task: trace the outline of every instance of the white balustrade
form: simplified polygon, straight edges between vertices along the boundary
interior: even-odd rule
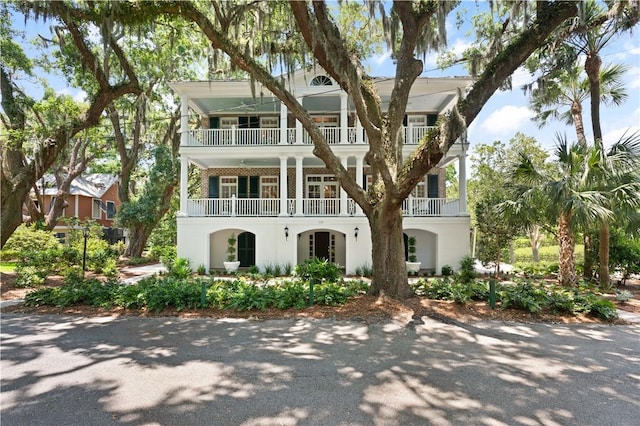
[[[281,134],[279,128],[261,128],[239,129],[233,128],[231,129],[199,129],[190,131],[186,142],[187,146],[210,146],[214,147],[225,146],[254,146],[277,145],[280,143]],[[405,144],[417,144],[421,138],[423,138],[431,127],[425,126],[418,126],[405,128]],[[340,127],[326,127],[320,129],[329,144],[341,144]],[[347,140],[343,143],[353,144],[357,142],[356,128],[348,128],[347,135]],[[291,144],[295,143],[296,139],[296,128],[289,128],[286,133],[287,137],[286,143]],[[311,139],[307,132],[303,130],[303,144],[312,145]],[[363,142],[367,143],[366,135],[363,131]]]
[[[243,198],[217,199],[205,198],[203,199],[189,199],[187,205],[187,215],[193,217],[247,216],[258,217],[274,217],[279,215],[280,200],[276,198]],[[459,215],[459,199],[431,198],[418,198],[410,197],[403,202],[403,214],[408,217],[444,216]],[[328,199],[307,198],[303,200],[303,214],[307,216],[336,216],[340,214],[340,198],[334,198]],[[347,199],[347,215],[355,215],[356,205],[353,199]],[[287,199],[287,214],[295,215],[295,199]]]

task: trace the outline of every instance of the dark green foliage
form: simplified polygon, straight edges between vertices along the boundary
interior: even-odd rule
[[[607,320],[618,318],[617,309],[615,305],[612,301],[599,297],[592,293],[582,293],[575,296],[576,305],[576,311],[581,312]]]
[[[513,309],[524,310],[532,313],[551,312],[555,314],[568,314],[587,313],[606,320],[617,318],[617,313],[615,304],[594,294],[591,287],[579,287],[568,290],[564,287],[558,287],[526,281],[506,284],[498,284],[496,289],[499,303],[502,309]],[[450,300],[460,303],[466,303],[472,300],[488,300],[489,294],[489,286],[487,281],[475,280],[470,283],[464,283],[446,278],[427,281],[421,279],[413,288],[418,295],[438,300]]]
[[[453,267],[450,265],[444,265],[441,270],[442,275],[446,277],[451,276],[454,272]]]
[[[622,282],[632,274],[640,274],[640,238],[627,236],[619,230],[615,230],[611,231],[609,252],[610,256],[609,261],[610,268],[622,272]],[[594,249],[597,250],[598,246],[594,244]]]
[[[416,239],[414,236],[410,236],[407,240],[408,246],[407,250],[408,252],[408,261],[411,262],[417,262],[416,250]]]
[[[184,258],[177,258],[171,265],[169,269],[169,276],[176,278],[181,278],[183,279],[188,277],[192,274],[192,270],[190,266],[189,260]]]
[[[112,295],[119,285],[112,281],[103,283],[96,279],[83,280],[81,279],[71,279],[62,286],[46,288],[29,293],[25,298],[25,305],[30,306],[52,305],[60,308],[78,304],[107,308],[113,307],[113,300]]]
[[[483,281],[475,281],[467,283],[452,280],[449,278],[426,280],[420,280],[416,286],[415,291],[419,294],[432,299],[441,300],[453,300],[459,303],[466,303],[472,300],[486,300],[488,297],[488,284]]]
[[[295,271],[296,275],[304,279],[309,279],[313,277],[317,283],[320,281],[328,281],[333,282],[338,279],[340,272],[338,267],[336,264],[332,263],[325,259],[314,258],[305,260],[303,264],[296,266]]]
[[[117,214],[119,222],[128,228],[131,229],[137,226],[151,226],[158,223],[168,208],[171,200],[165,198],[165,193],[166,185],[176,181],[179,168],[179,162],[173,154],[169,146],[159,145],[154,148],[152,153],[154,160],[150,169],[148,179],[138,197],[122,204]]]
[[[171,269],[173,262],[175,262],[177,258],[177,250],[176,246],[154,246],[150,252],[151,259],[158,260],[168,269]]]
[[[146,309],[157,312],[169,307],[179,310],[200,308],[202,283],[206,284],[206,305],[212,309],[263,310],[270,308],[286,309],[291,308],[301,309],[309,305],[309,284],[298,280],[289,280],[267,285],[250,282],[239,279],[231,281],[214,281],[201,278],[193,279],[183,279],[170,276],[146,278],[133,285],[122,285],[114,281],[110,281],[104,284],[97,280],[83,280],[81,276],[73,276],[68,279],[63,286],[55,288],[45,288],[29,293],[25,299],[26,306],[37,306],[46,305],[62,307],[78,304],[108,308],[115,306],[130,309]],[[316,304],[334,306],[345,303],[348,298],[366,291],[367,285],[359,280],[346,283],[327,282],[314,286]]]
[[[500,294],[501,308],[503,309],[512,308],[524,310],[534,313],[540,312],[546,301],[547,297],[545,290],[528,282],[523,283],[525,284],[504,285]]]
[[[460,263],[460,269],[458,273],[458,280],[463,283],[469,283],[473,281],[476,276],[474,265],[474,259],[470,256],[465,256]]]
[[[557,289],[556,291],[552,291],[547,294],[546,302],[546,306],[554,313],[560,313],[573,314],[576,309],[574,294],[572,292],[566,291],[562,289]]]

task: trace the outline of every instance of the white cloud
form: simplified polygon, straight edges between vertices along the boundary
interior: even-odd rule
[[[63,95],[71,96],[72,97],[74,101],[79,102],[81,103],[86,101],[87,97],[87,93],[85,91],[78,89],[72,89],[67,87],[57,91],[58,94]]]
[[[625,75],[626,81],[626,89],[636,89],[640,88],[640,67],[636,66],[632,66],[634,67],[630,67]],[[637,92],[635,95],[629,91],[630,98],[637,100]]]
[[[449,44],[449,48],[448,49],[458,56],[461,56],[464,51],[471,47],[471,43],[464,38],[456,38],[456,39],[453,44]]]
[[[606,130],[603,134],[604,145],[609,146],[624,137],[628,137],[635,132],[640,133],[640,107],[632,111],[631,114],[626,117],[624,121],[615,124],[615,127]]]
[[[519,90],[522,86],[531,82],[534,78],[526,69],[522,68],[518,68],[512,75],[512,88],[515,90]]]
[[[494,111],[480,124],[479,129],[487,133],[492,136],[497,136],[512,135],[518,131],[532,118],[534,114],[528,107],[524,106],[517,107],[517,106],[508,105]]]
[[[379,66],[381,65],[391,57],[391,52],[390,50],[386,50],[383,54],[374,56],[372,59],[372,62]]]

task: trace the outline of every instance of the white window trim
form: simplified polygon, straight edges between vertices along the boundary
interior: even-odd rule
[[[274,117],[268,116],[270,117],[260,117],[260,128],[279,128],[280,122],[280,117]]]
[[[316,124],[320,127],[328,127],[332,128],[339,127],[339,116],[335,114],[312,114],[312,118]]]
[[[232,129],[233,127],[237,128],[239,124],[239,122],[238,117],[220,117],[219,122],[219,128],[222,129]]]
[[[407,117],[407,125],[412,125],[416,127],[422,127],[427,126],[427,115],[417,114],[408,114]]]
[[[105,214],[105,218],[108,220],[115,220],[116,210],[116,206],[114,201],[106,201],[105,203],[106,209]],[[113,213],[114,211],[113,217],[109,217],[108,213],[109,211],[109,204],[112,204],[113,206]]]
[[[336,197],[332,199],[337,199],[340,193],[340,187],[337,181],[333,175],[319,174],[314,174],[310,175],[307,175],[305,181],[305,193],[307,198],[309,198],[309,189],[310,185],[317,185],[317,184],[321,185],[320,198],[318,199],[325,199],[324,192],[324,185],[331,184],[336,186]],[[319,177],[322,179],[318,182],[310,182],[309,179],[313,177]],[[325,177],[330,179],[332,178],[335,180],[329,180],[325,181]]]
[[[273,198],[278,198],[279,190],[279,180],[278,176],[260,176],[260,196],[262,197],[263,192],[263,188],[268,187],[274,187],[276,190],[276,197]],[[265,182],[266,179],[275,179],[275,182]]]
[[[93,198],[91,204],[92,209],[91,210],[91,215],[92,219],[101,219],[102,217],[102,211],[101,207],[102,201],[98,198]],[[98,202],[97,211],[98,213],[96,217],[95,208],[96,202]]]

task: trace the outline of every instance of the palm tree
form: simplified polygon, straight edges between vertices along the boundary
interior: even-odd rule
[[[602,21],[600,16],[604,11],[600,2],[591,0],[580,3],[581,12],[578,16],[576,24],[579,29],[574,36],[568,39],[567,44],[574,50],[577,55],[585,54],[585,69],[589,84],[591,107],[591,120],[595,145],[603,146],[600,113],[600,108],[602,84],[600,77],[600,72],[602,61],[600,55],[601,51],[620,33],[630,29],[637,24],[640,17],[637,5],[628,6],[627,2],[617,2],[609,12],[614,19]],[[609,269],[609,248],[608,241],[610,232],[608,223],[604,222],[600,224],[599,235],[599,241],[608,243],[600,244],[598,257],[600,262],[599,277],[600,285],[607,288],[610,282]]]
[[[588,78],[581,77],[581,68],[575,65],[556,75],[555,79],[547,80],[541,78],[538,88],[531,91],[531,107],[536,113],[535,119],[541,127],[552,118],[562,120],[568,125],[574,125],[579,143],[587,145],[584,129],[582,111],[582,103],[590,97],[592,84]],[[622,77],[628,69],[622,65],[610,65],[603,68],[600,72],[598,88],[600,92],[600,101],[608,106],[619,105],[626,101],[628,95],[622,81]],[[585,230],[584,235],[585,258],[583,275],[585,279],[591,279],[593,270],[592,239],[591,235],[596,230]],[[609,247],[599,246],[602,250],[599,254],[600,263],[608,272],[608,265],[606,261],[609,253],[603,251]],[[599,228],[600,239],[606,238],[606,225]],[[608,274],[600,270],[600,276],[603,283],[609,281]],[[563,112],[562,107],[568,107]],[[596,145],[602,145],[596,141]]]
[[[580,67],[576,64],[557,75],[552,80],[540,80],[538,87],[531,91],[531,107],[536,114],[534,119],[541,128],[553,118],[575,127],[578,142],[587,145],[583,119],[583,102],[590,98],[589,80],[583,75]],[[618,64],[604,67],[600,73],[601,90],[600,99],[606,106],[619,106],[627,100],[628,95],[622,81],[622,77],[627,70],[626,66]]]
[[[514,166],[509,177],[510,200],[503,207],[509,214],[518,215],[533,211],[540,213],[551,223],[557,222],[559,250],[559,282],[565,286],[574,286],[577,282],[574,254],[574,236],[580,224],[610,219],[612,212],[607,206],[607,198],[605,192],[593,189],[590,185],[591,181],[592,165],[589,160],[593,158],[593,149],[580,143],[568,144],[565,138],[558,136],[553,170],[536,167],[531,157],[526,153],[521,153],[519,162]]]
[[[602,146],[594,147],[590,161],[592,173],[590,178],[594,189],[607,193],[606,206],[618,216],[632,216],[640,206],[640,135],[637,131],[629,136],[625,135],[606,152]],[[609,264],[609,256],[610,218],[605,218],[599,222],[600,229],[599,234],[599,275],[601,288],[608,289],[610,285]]]

